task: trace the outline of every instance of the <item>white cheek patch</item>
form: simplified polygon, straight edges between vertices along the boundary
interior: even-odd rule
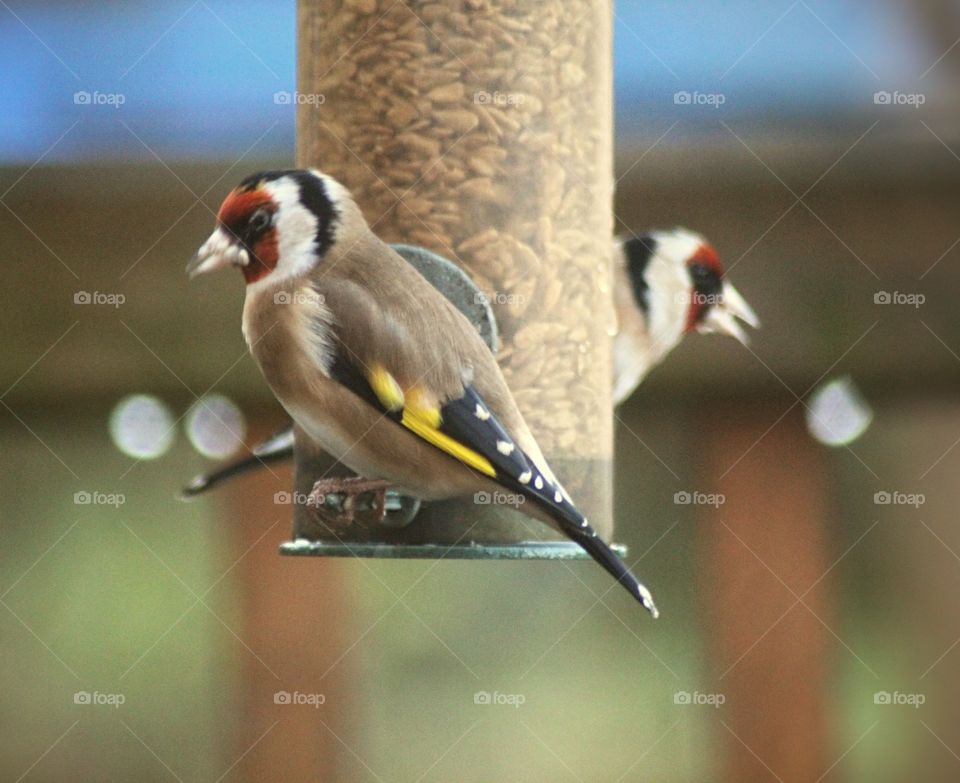
[[[666,251],[658,249],[658,253],[650,261],[647,273],[647,278],[651,293],[649,316],[649,333],[651,352],[655,357],[671,349],[682,336],[691,302],[691,284],[684,264],[670,261],[661,254]]]
[[[318,220],[312,212],[302,205],[299,184],[291,178],[285,177],[268,183],[263,186],[278,207],[274,217],[274,228],[277,238],[278,263],[275,269],[268,277],[271,283],[275,283],[282,279],[301,275],[310,270],[315,262],[315,245],[318,228]]]

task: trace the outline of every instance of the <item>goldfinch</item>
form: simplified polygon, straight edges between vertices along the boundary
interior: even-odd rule
[[[725,280],[723,267],[716,251],[701,235],[681,228],[668,231],[656,231],[617,240],[614,293],[619,329],[614,341],[614,404],[619,404],[630,396],[652,367],[658,364],[691,332],[726,334],[745,344],[748,338],[736,319],[757,329],[760,322],[753,310],[729,281]]]
[[[252,354],[277,399],[300,428],[321,447],[364,480],[377,480],[405,495],[429,501],[507,489],[529,499],[520,510],[547,523],[581,546],[656,617],[657,611],[651,595],[592,528],[553,475],[511,395],[492,353],[468,320],[395,251],[373,234],[348,191],[334,179],[313,169],[263,172],[244,179],[219,209],[216,228],[187,267],[191,277],[234,265],[247,281],[242,330]]]

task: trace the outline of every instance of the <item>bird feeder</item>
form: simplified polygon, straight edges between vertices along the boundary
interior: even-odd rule
[[[326,171],[349,187],[374,232],[386,241],[414,244],[450,261],[476,285],[492,308],[501,343],[497,356],[509,387],[553,470],[605,541],[612,537],[612,473],[611,330],[613,315],[610,254],[613,219],[611,4],[577,0],[536,3],[445,0],[412,6],[387,0],[300,0],[298,7],[298,92],[312,98],[297,103],[297,164]],[[333,529],[323,522],[323,509],[296,506],[295,541],[282,547],[287,554],[502,557],[576,557],[581,548],[508,506],[504,497],[486,496],[422,504],[409,521]],[[308,496],[316,479],[347,473],[345,469],[297,430],[295,448],[297,493]],[[451,298],[443,282],[431,281]]]

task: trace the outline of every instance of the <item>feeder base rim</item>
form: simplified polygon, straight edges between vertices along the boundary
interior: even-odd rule
[[[548,542],[532,541],[509,544],[486,544],[476,543],[449,545],[439,544],[397,544],[362,542],[349,543],[299,539],[279,545],[279,554],[287,556],[388,558],[392,559],[543,560],[585,560],[591,557],[575,542],[554,541]],[[622,558],[628,552],[625,544],[611,544],[611,549]]]

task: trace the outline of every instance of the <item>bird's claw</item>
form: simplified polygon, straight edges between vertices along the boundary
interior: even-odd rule
[[[387,481],[353,477],[337,477],[318,480],[314,485],[307,503],[336,523],[342,525],[354,524],[356,512],[373,511],[375,522],[382,523],[387,514],[386,491],[390,485]],[[369,500],[361,503],[363,496],[373,494]]]

